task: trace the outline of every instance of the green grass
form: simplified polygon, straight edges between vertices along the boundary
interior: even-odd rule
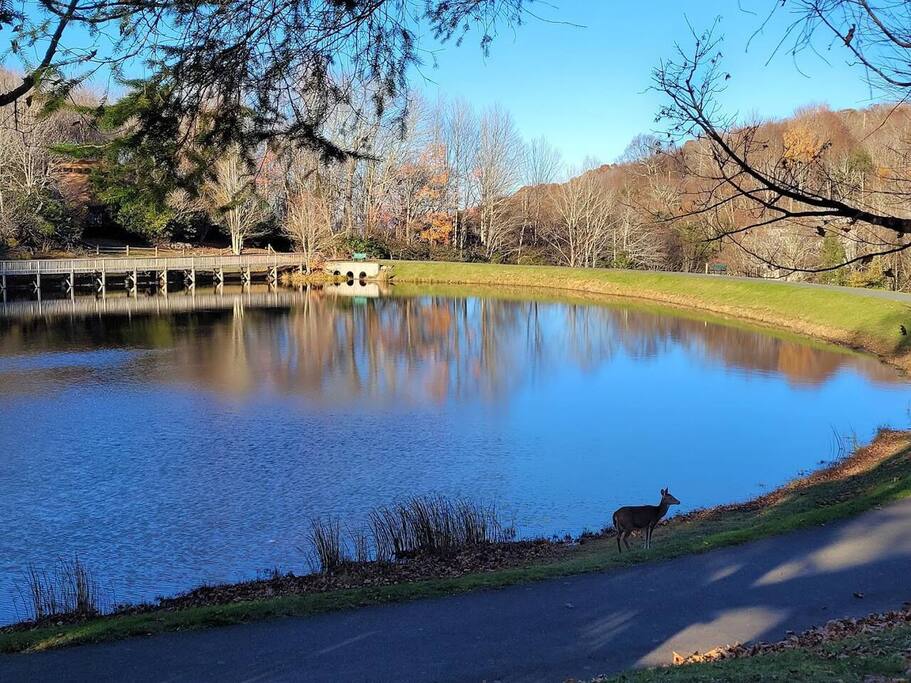
[[[655,668],[629,672],[603,679],[603,683],[626,683],[744,681],[768,682],[816,681],[827,683],[838,680],[847,683],[863,681],[869,676],[901,677],[909,667],[901,653],[911,648],[911,627],[898,626],[873,634],[865,634],[832,641],[818,648],[805,648],[760,654],[756,656],[680,666]]]
[[[786,490],[784,497],[774,505],[713,512],[699,519],[674,519],[656,531],[653,548],[647,552],[639,548],[617,555],[614,538],[599,539],[585,543],[557,561],[450,578],[286,597],[224,605],[99,618],[82,624],[0,632],[0,652],[38,651],[56,647],[116,639],[129,636],[195,629],[294,615],[299,616],[376,604],[447,595],[485,588],[494,588],[580,573],[605,570],[715,549],[849,516],[911,495],[911,434],[889,432],[879,438],[877,447],[880,453],[876,466],[851,476]]]
[[[490,285],[513,288],[534,287],[567,290],[580,293],[636,298],[707,311],[784,329],[875,353],[905,367],[910,367],[911,335],[901,335],[901,324],[911,331],[911,305],[878,297],[864,290],[849,291],[802,286],[779,281],[738,279],[725,277],[701,277],[675,273],[597,269],[574,269],[555,267],[430,262],[390,261],[395,282]]]

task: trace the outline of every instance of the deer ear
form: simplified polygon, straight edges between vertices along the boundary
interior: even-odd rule
[[[661,495],[666,495],[667,491],[667,489],[663,489],[660,491]]]

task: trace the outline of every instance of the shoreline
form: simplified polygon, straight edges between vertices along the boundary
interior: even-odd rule
[[[27,652],[145,634],[246,622],[282,616],[299,616],[383,603],[433,597],[621,567],[715,549],[845,517],[911,494],[911,431],[881,430],[870,444],[829,465],[750,501],[688,512],[666,520],[659,526],[654,549],[616,555],[612,533],[606,530],[567,541],[538,539],[478,544],[446,556],[413,557],[403,562],[347,563],[338,574],[287,574],[217,586],[203,586],[150,604],[117,606],[112,613],[85,619],[57,616],[40,623],[26,622],[0,627],[0,652]],[[616,299],[634,300],[649,305],[719,316],[864,353],[870,353],[906,372],[911,368],[911,346],[898,327],[905,323],[911,329],[911,304],[884,297],[779,282],[732,280],[678,274],[479,264],[392,261],[392,283],[491,286],[501,295],[530,298],[543,292],[563,293],[591,304]]]
[[[56,616],[43,623],[22,622],[0,628],[0,653],[33,652],[60,647],[177,630],[196,629],[287,616],[302,616],[363,606],[435,597],[618,568],[717,549],[849,516],[911,495],[911,431],[881,430],[873,441],[823,468],[749,501],[688,512],[666,520],[657,528],[653,550],[645,551],[634,542],[634,551],[617,554],[612,530],[584,535],[570,542],[538,539],[475,545],[448,556],[420,556],[401,562],[351,564],[336,574],[283,575],[219,586],[204,586],[153,604],[124,606],[113,613],[78,621]]]

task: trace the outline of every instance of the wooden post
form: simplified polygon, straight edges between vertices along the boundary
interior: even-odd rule
[[[40,261],[36,261],[36,276],[35,289],[36,293],[38,293],[40,298],[41,284],[40,265]]]
[[[132,291],[135,296],[138,292],[138,273],[135,267],[132,274]]]
[[[2,290],[5,294],[7,287],[6,274],[3,274],[0,278],[0,290]]]
[[[127,258],[130,254],[130,246],[128,245],[126,245],[126,253],[125,251]]]
[[[68,282],[71,293],[75,290],[75,270],[74,266],[71,261],[69,277],[69,282]]]

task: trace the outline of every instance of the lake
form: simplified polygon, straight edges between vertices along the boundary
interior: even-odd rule
[[[183,294],[0,303],[0,624],[25,616],[16,591],[27,563],[49,568],[57,558],[77,555],[95,571],[113,601],[137,601],[175,593],[200,584],[250,578],[275,567],[301,572],[308,568],[304,550],[310,517],[331,514],[356,527],[372,506],[422,492],[464,495],[495,504],[522,536],[562,534],[601,529],[621,503],[656,503],[664,485],[684,502],[679,511],[751,498],[835,457],[835,433],[867,441],[880,425],[907,426],[911,391],[902,374],[870,357],[740,324],[633,303],[592,304],[584,300],[524,300],[517,294],[492,290],[394,288],[354,288]]]

